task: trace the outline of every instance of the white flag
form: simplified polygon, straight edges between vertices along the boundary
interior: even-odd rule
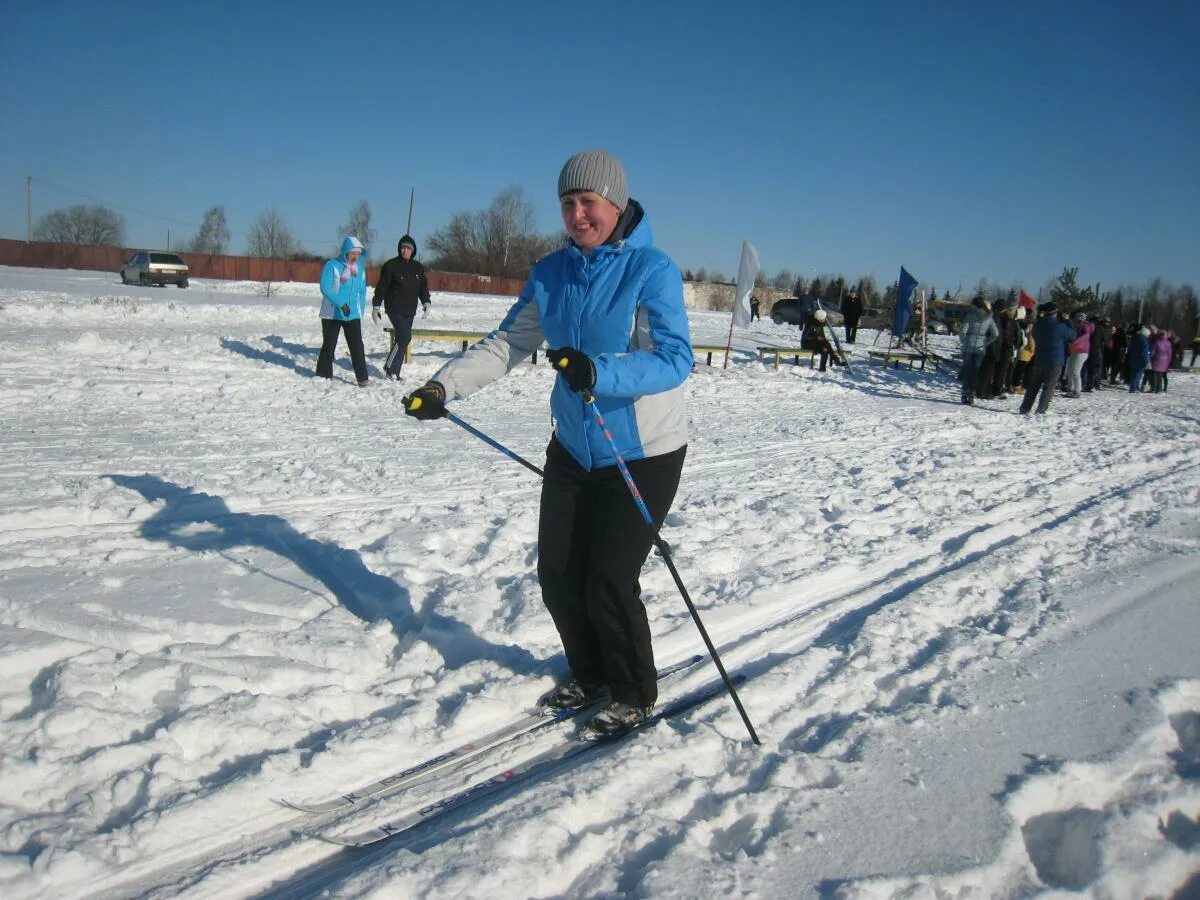
[[[755,247],[747,241],[743,241],[742,251],[737,280],[733,313],[733,324],[742,327],[749,326],[751,319],[750,297],[755,285],[755,281],[759,271],[759,260]]]

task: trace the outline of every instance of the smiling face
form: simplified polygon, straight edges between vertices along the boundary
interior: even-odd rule
[[[560,197],[560,208],[565,229],[577,246],[586,254],[605,243],[613,233],[621,213],[615,205],[597,193],[589,191],[577,191]]]
[[[357,262],[361,255],[361,251],[357,249],[352,249],[347,253],[346,257],[349,263],[353,263]]]

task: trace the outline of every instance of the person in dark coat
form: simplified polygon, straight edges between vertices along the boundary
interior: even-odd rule
[[[863,304],[859,297],[857,288],[852,288],[842,304],[842,312],[844,319],[844,329],[847,343],[854,344],[859,321],[863,312]]]
[[[819,371],[826,371],[827,365],[831,357],[838,362],[833,353],[831,345],[825,333],[827,314],[823,309],[817,308],[810,315],[804,325],[801,340],[801,347],[820,354]]]
[[[1035,353],[1027,384],[1027,388],[1019,412],[1024,415],[1031,411],[1036,399],[1038,403],[1037,413],[1044,414],[1049,408],[1054,388],[1062,372],[1066,359],[1066,343],[1077,338],[1076,328],[1059,315],[1054,302],[1047,302],[1038,307],[1039,317],[1033,328],[1033,338],[1035,342]]]
[[[1010,391],[1016,354],[1026,341],[1021,323],[1024,317],[1025,309],[1019,306],[1010,306],[1002,310],[998,324],[1000,331],[1000,339],[996,342],[998,358],[995,367],[990,394],[1001,399],[1007,396]]]
[[[1130,371],[1129,384],[1129,391],[1135,393],[1141,392],[1144,375],[1150,363],[1151,355],[1150,340],[1150,329],[1146,327],[1141,327],[1134,332],[1129,340],[1127,357]]]
[[[407,352],[418,302],[426,314],[430,304],[430,295],[424,268],[415,258],[417,245],[411,235],[405,234],[398,242],[398,256],[387,261],[381,269],[372,300],[372,317],[377,324],[381,319],[381,305],[393,325],[394,341],[384,366],[385,375],[390,379],[398,380]]]
[[[1094,320],[1094,328],[1091,335],[1089,353],[1084,369],[1083,392],[1091,392],[1104,381],[1104,352],[1111,337],[1112,328],[1108,319],[1104,317]]]
[[[758,298],[753,295],[750,299],[750,322],[760,319],[760,302]]]
[[[1116,385],[1122,378],[1123,370],[1128,339],[1126,329],[1119,323],[1114,323],[1111,329],[1110,336],[1105,349],[1104,355],[1109,385]]]

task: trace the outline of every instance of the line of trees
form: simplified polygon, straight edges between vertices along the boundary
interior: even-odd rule
[[[448,224],[427,236],[424,243],[431,255],[427,265],[438,270],[523,279],[536,260],[564,245],[565,233],[541,234],[535,227],[535,207],[516,184],[501,191],[486,209],[453,213]],[[1157,277],[1143,286],[1125,285],[1103,292],[1100,285],[1079,285],[1077,267],[1067,267],[1035,292],[1020,285],[1003,286],[982,278],[971,292],[944,290],[940,298],[935,287],[925,288],[930,299],[966,301],[981,295],[997,306],[1015,304],[1022,288],[1039,299],[1051,299],[1063,309],[1107,316],[1121,322],[1146,321],[1189,337],[1195,334],[1200,307],[1195,289],[1189,284],[1174,286]],[[76,205],[40,216],[33,231],[34,240],[79,245],[125,246],[125,222],[119,214],[103,206]],[[824,274],[808,279],[785,268],[772,277],[760,272],[756,283],[801,295],[812,294],[828,302],[839,302],[852,286],[857,287],[865,305],[892,310],[898,293],[898,281],[881,287],[868,275],[851,280],[840,274]],[[247,234],[247,254],[252,257],[294,260],[319,260],[326,257],[306,251],[276,208],[259,213]],[[230,233],[223,205],[207,209],[197,233],[181,247],[191,252],[216,255],[228,253]],[[343,235],[352,234],[370,250],[377,238],[368,201],[362,200],[348,211],[348,221],[339,227],[330,255],[337,253]],[[702,269],[683,271],[688,281],[726,283],[723,273]]]
[[[38,219],[32,234],[33,240],[76,245],[125,246],[125,222],[119,214],[103,206],[78,205],[45,214]],[[320,260],[327,257],[306,251],[277,209],[271,208],[259,214],[247,234],[247,256],[287,260]],[[208,255],[228,254],[231,234],[223,206],[214,206],[205,211],[199,228],[194,236],[178,245],[177,249]],[[349,210],[348,221],[339,228],[330,255],[336,254],[345,235],[355,235],[370,249],[376,238],[376,232],[371,223],[371,211],[367,201],[363,200]]]

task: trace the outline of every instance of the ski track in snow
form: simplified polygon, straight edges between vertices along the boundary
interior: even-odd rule
[[[959,407],[952,377],[856,365],[854,375],[740,361],[727,371],[700,366],[687,385],[692,432],[684,480],[663,536],[728,669],[749,679],[738,691],[765,744],[753,750],[732,705],[722,699],[489,802],[458,809],[396,841],[350,854],[296,834],[306,820],[270,798],[324,798],[420,760],[515,718],[564,668],[535,580],[538,479],[447,421],[422,425],[404,419],[398,400],[450,357],[449,344],[420,344],[400,386],[382,380],[383,332],[366,325],[372,385],[359,391],[343,358],[333,384],[313,381],[318,335],[314,285],[285,285],[270,299],[245,286],[195,282],[187,292],[122,287],[103,274],[0,269],[0,359],[7,452],[0,460],[0,667],[0,884],[10,896],[487,895],[1028,896],[1044,889],[1171,894],[1200,865],[1197,662],[1128,695],[1104,757],[1017,766],[1002,751],[975,750],[1010,781],[960,799],[972,828],[948,826],[924,847],[858,845],[837,831],[883,749],[907,733],[955,735],[1012,707],[983,689],[993,671],[1027,679],[1046,648],[1092,635],[1141,604],[1165,611],[1197,581],[1199,455],[1196,376],[1172,375],[1172,394],[1156,398],[1106,390],[1082,402],[1058,398],[1045,419],[1017,418],[1012,401]],[[456,414],[540,466],[548,433],[549,368],[528,365],[455,407]],[[704,649],[664,564],[652,557],[642,581],[660,665]],[[505,299],[437,294],[429,327],[492,328],[508,305]],[[901,815],[912,802],[951,812],[956,802],[914,801],[932,775],[906,758],[877,813]],[[455,777],[462,788],[499,761],[520,762],[554,743],[555,732],[520,741]],[[372,804],[372,815],[387,819],[437,794],[421,790]],[[1169,574],[1129,592],[1112,587],[1149,559]],[[725,316],[692,313],[695,341],[719,344]],[[792,343],[794,331],[766,323],[738,342]],[[715,674],[703,666],[670,690],[693,689]],[[1077,599],[1099,581],[1110,587],[1095,606]]]

